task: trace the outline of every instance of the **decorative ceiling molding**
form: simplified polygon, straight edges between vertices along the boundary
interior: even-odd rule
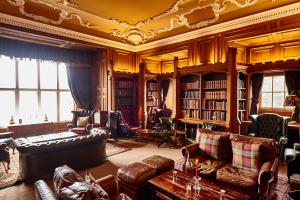
[[[146,32],[140,29],[143,26],[148,25],[158,20],[176,13],[183,8],[180,7],[186,0],[176,0],[172,6],[164,12],[156,16],[150,17],[142,21],[139,21],[134,24],[117,19],[105,16],[96,16],[103,20],[107,20],[112,23],[115,23],[127,29],[121,31],[115,28],[111,31],[110,35],[120,38],[125,42],[132,44],[137,46],[146,42],[150,39],[155,38],[160,32],[167,32],[185,25],[188,29],[198,29],[209,25],[218,22],[221,13],[225,11],[230,6],[235,6],[239,8],[243,8],[254,5],[260,0],[242,0],[242,2],[235,0],[215,0],[206,4],[206,0],[198,0],[197,6],[171,18],[166,26],[151,30]],[[50,3],[40,0],[28,0],[38,4],[42,4],[59,11],[59,15],[57,21],[41,16],[26,12],[25,9],[25,0],[6,0],[12,5],[19,7],[19,13],[36,21],[40,21],[49,24],[60,25],[64,20],[77,19],[80,25],[86,28],[97,30],[101,30],[101,27],[88,21],[83,20],[81,16],[66,9],[70,7],[80,10],[80,5],[69,0],[62,0],[57,3],[62,5],[67,8],[62,9]],[[214,14],[213,18],[200,21],[194,24],[189,23],[187,16],[198,10],[202,10],[204,9],[209,9]],[[273,2],[276,0],[269,0]]]
[[[214,34],[226,31],[251,25],[268,21],[290,16],[300,14],[300,2],[259,13],[234,20],[218,24],[203,28],[193,31],[185,33],[175,36],[136,46],[106,39],[86,34],[81,33],[58,27],[53,25],[49,25],[34,21],[13,16],[0,13],[0,23],[7,24],[15,26],[43,32],[61,36],[77,40],[111,47],[136,52],[142,51],[154,48],[161,46],[172,44],[208,35]]]

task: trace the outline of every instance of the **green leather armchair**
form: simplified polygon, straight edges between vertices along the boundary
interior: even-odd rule
[[[273,113],[263,113],[265,114],[255,115],[250,115],[249,118],[250,118],[252,122],[251,131],[249,134],[251,136],[258,137],[269,138],[273,139],[278,142],[278,148],[279,146],[278,152],[281,158],[283,158],[283,153],[285,146],[288,142],[287,131],[288,127],[288,123],[290,119],[289,117],[280,116],[280,115]]]

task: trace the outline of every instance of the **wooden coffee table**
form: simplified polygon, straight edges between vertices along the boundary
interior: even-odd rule
[[[258,199],[257,195],[253,196],[249,195],[242,191],[237,191],[236,187],[221,183],[215,180],[211,180],[206,178],[202,178],[200,182],[201,190],[197,193],[193,188],[190,194],[186,192],[186,185],[191,182],[192,184],[193,176],[187,173],[181,171],[175,170],[177,173],[177,181],[173,182],[173,170],[165,173],[150,180],[149,179],[150,188],[153,193],[154,199],[166,199],[171,200],[175,199],[194,200],[194,199],[201,200],[220,200],[220,189],[226,190],[226,200],[243,200]]]

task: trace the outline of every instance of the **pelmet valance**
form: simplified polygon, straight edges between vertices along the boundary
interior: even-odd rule
[[[20,41],[3,38],[0,38],[0,55],[3,55],[11,57],[24,58],[38,59],[59,62],[63,62],[70,66],[75,67],[89,67],[93,64],[94,52],[83,51],[79,50],[68,49],[50,46]]]

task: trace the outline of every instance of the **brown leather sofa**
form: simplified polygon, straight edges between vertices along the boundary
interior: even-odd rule
[[[226,132],[208,131],[210,130],[199,129],[197,132],[197,136],[196,141],[201,141],[200,138],[202,133],[219,135],[224,138],[219,144],[219,150],[221,153],[221,159],[214,159],[209,156],[200,149],[198,142],[182,148],[182,153],[184,157],[185,161],[182,166],[184,170],[195,163],[195,159],[198,159],[199,163],[199,173],[211,177],[209,178],[214,178],[222,183],[233,185],[248,194],[256,195],[258,199],[265,200],[272,199],[275,191],[275,187],[277,182],[277,178],[279,163],[277,155],[277,146],[276,141],[272,139],[251,137],[238,135]],[[232,144],[233,140],[243,141],[243,143],[254,144],[261,144],[259,149],[260,153],[260,166],[258,172],[254,173],[246,170],[235,167],[232,164],[233,157]]]
[[[49,179],[53,177],[53,173],[55,168],[62,165],[67,165],[76,170],[84,169],[90,167],[95,166],[107,160],[106,151],[106,144],[107,140],[110,136],[110,131],[103,129],[93,129],[91,133],[69,138],[33,143],[26,138],[19,138],[15,140],[17,150],[19,151],[19,157],[20,175],[25,182],[30,183],[40,179]]]
[[[89,180],[90,176],[83,178],[72,169],[65,165],[55,169],[53,180],[54,191],[47,185],[45,181],[41,180],[36,181],[34,185],[35,191],[36,200],[45,200],[68,199],[82,199],[86,200],[88,199],[92,200],[97,199],[123,200],[122,197],[126,200],[132,200],[125,194],[120,194],[118,184],[114,176],[110,175],[101,178],[96,180],[92,178],[94,180]],[[76,186],[77,183],[82,187],[73,189],[73,191],[69,190],[72,186]],[[97,184],[97,190],[93,190],[93,192],[89,194],[90,190],[96,186],[92,184]],[[98,197],[92,196],[94,192],[100,193]]]

